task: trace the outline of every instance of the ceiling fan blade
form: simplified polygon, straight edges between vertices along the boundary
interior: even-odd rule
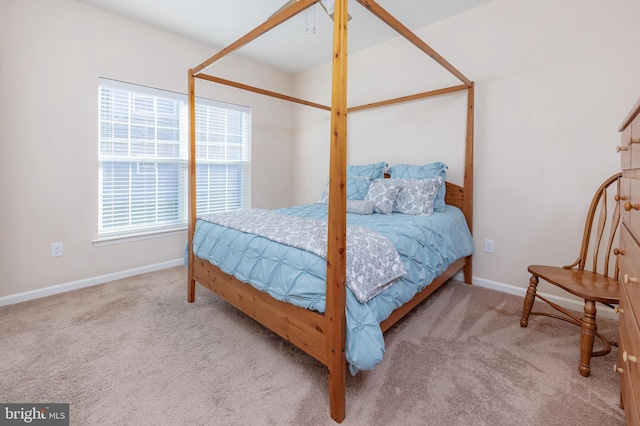
[[[334,19],[334,5],[335,1],[333,0],[320,0],[320,4],[325,11],[332,20]],[[349,14],[348,16],[348,20],[349,22],[352,18]]]
[[[291,6],[297,2],[299,0],[290,0],[286,3],[270,16],[269,19],[270,19],[275,15],[285,9]]]
[[[333,20],[334,16],[334,0],[321,0],[319,3],[325,11],[329,17]],[[299,0],[290,0],[281,7],[268,18],[270,19],[277,14],[283,10],[295,4]],[[353,18],[348,14],[348,19],[349,21]]]

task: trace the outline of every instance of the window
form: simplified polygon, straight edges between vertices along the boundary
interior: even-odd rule
[[[185,95],[100,78],[99,90],[100,108],[99,123],[99,208],[98,237],[127,236],[183,228],[188,222],[188,107]],[[226,211],[249,207],[250,139],[250,108],[198,98],[196,102],[196,209],[198,214]]]

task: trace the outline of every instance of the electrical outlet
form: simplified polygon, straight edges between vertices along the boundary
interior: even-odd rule
[[[484,251],[487,253],[491,253],[492,255],[495,251],[494,242],[494,240],[489,239],[485,239],[484,242]]]
[[[50,256],[53,257],[58,257],[63,255],[63,244],[62,242],[58,242],[56,243],[52,243],[50,249]]]

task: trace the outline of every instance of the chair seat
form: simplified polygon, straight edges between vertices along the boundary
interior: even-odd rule
[[[577,269],[566,269],[561,267],[557,267],[542,265],[530,265],[527,270],[532,274],[541,278],[550,283],[562,288],[570,293],[583,299],[589,300],[606,304],[619,304],[619,281],[610,277],[588,271],[581,271]]]

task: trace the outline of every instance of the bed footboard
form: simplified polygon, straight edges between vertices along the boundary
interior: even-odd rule
[[[194,276],[195,280],[212,291],[231,304],[263,325],[312,356],[326,366],[328,362],[327,339],[325,332],[325,318],[323,314],[305,309],[286,302],[280,301],[246,283],[240,281],[234,277],[223,272],[218,268],[207,261],[194,255]]]
[[[328,361],[327,340],[325,329],[326,320],[323,314],[305,309],[286,302],[280,301],[246,283],[240,281],[234,277],[223,272],[218,268],[207,261],[195,256],[194,273],[195,281],[206,287],[228,302],[266,327],[326,365]],[[449,267],[429,285],[408,302],[397,309],[385,320],[380,323],[381,330],[385,332],[430,295],[456,274],[465,268],[471,257],[459,259]]]

